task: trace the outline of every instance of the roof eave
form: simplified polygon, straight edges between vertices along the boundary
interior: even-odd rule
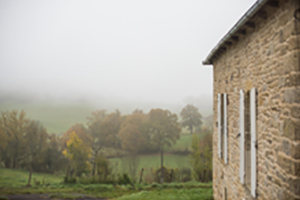
[[[249,19],[253,17],[257,12],[268,0],[257,0],[255,4],[252,5],[252,6],[242,17],[229,31],[219,42],[212,50],[206,58],[202,63],[204,65],[212,65],[213,63],[213,58],[216,54],[216,53],[225,43],[226,42],[240,30],[242,26],[244,26],[249,20]]]

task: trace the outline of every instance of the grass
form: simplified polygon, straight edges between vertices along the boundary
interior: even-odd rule
[[[33,177],[40,181],[44,178],[47,185],[34,185],[31,187],[23,187],[27,184],[28,172],[21,170],[4,169],[0,168],[0,199],[6,199],[5,195],[14,194],[50,194],[49,198],[57,198],[72,199],[82,197],[109,198],[109,199],[114,198],[115,200],[138,199],[158,199],[156,200],[165,199],[212,199],[212,183],[199,183],[194,181],[185,183],[171,183],[159,184],[155,183],[151,184],[135,184],[135,186],[129,185],[122,185],[92,184],[82,185],[84,184],[62,184],[62,177],[58,177],[53,175],[47,174],[33,173]]]
[[[168,199],[179,200],[208,200],[213,199],[212,196],[212,189],[203,189],[199,188],[187,189],[179,189],[173,188],[171,189],[154,190],[150,191],[140,191],[140,192],[122,196],[114,200],[152,200],[154,199],[157,200],[164,200]]]
[[[4,187],[13,188],[25,186],[28,182],[29,172],[22,170],[6,169],[0,168],[0,187]],[[31,184],[33,185],[34,183],[34,179],[42,183],[44,179],[44,184],[56,184],[61,182],[63,178],[58,176],[56,176],[49,174],[37,173],[33,173],[32,176]]]
[[[143,167],[145,171],[144,173],[146,173],[152,168],[159,168],[160,166],[160,154],[153,154],[151,155],[141,155],[137,156],[138,162],[138,167],[137,174]],[[172,154],[164,154],[164,166],[166,166],[172,168],[179,168],[186,167],[191,168],[189,156],[176,155]],[[127,157],[122,157],[124,158],[114,158],[110,159],[112,165],[115,171],[116,170],[123,173],[127,172],[127,168],[128,166],[126,165],[127,161],[126,162]]]
[[[179,137],[181,138],[177,141],[176,142],[173,146],[166,148],[166,151],[177,150],[183,151],[187,149],[187,150],[191,150],[192,135],[190,134],[183,134]]]

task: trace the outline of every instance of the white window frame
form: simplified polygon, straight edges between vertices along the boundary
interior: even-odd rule
[[[257,101],[256,88],[252,88],[250,91],[250,122],[251,146],[250,144],[251,152],[251,161],[250,159],[251,167],[251,180],[250,184],[251,186],[250,191],[251,189],[251,194],[255,199],[256,197],[257,181],[257,162],[256,158],[257,154],[257,150],[256,131],[257,131],[256,126],[256,118],[257,114],[256,111],[257,105]],[[240,168],[239,172],[240,176],[240,181],[244,186],[245,184],[245,175],[246,177],[245,168],[245,124],[248,122],[245,122],[245,94],[243,90],[240,90]]]

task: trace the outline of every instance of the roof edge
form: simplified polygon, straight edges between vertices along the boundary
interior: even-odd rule
[[[253,4],[250,8],[240,19],[228,32],[218,43],[211,51],[204,61],[201,63],[204,65],[212,65],[212,59],[215,54],[221,47],[226,42],[235,34],[236,34],[239,29],[248,22],[250,18],[254,16],[256,13],[268,0],[257,0],[255,4]]]

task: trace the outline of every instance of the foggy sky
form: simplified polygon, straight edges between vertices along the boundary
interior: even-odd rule
[[[85,98],[108,97],[132,100],[152,101],[170,103],[177,103],[189,96],[199,96],[203,94],[212,94],[212,67],[204,67],[201,63],[210,51],[255,1],[251,0],[209,1],[201,0],[186,0],[182,1],[168,0],[135,1],[111,0],[102,1],[54,0],[48,1],[34,0],[0,0],[0,91],[21,92],[27,92],[39,96],[54,96],[58,98]]]

